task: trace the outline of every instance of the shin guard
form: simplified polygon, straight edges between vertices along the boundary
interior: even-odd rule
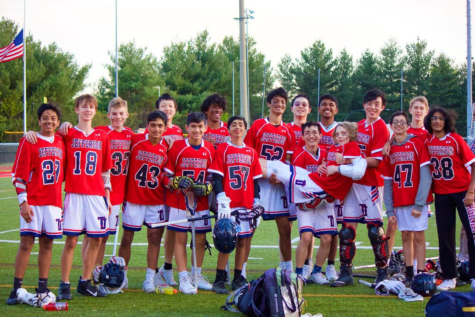
[[[355,256],[356,252],[356,248],[355,241],[356,233],[353,227],[349,226],[345,223],[343,223],[343,226],[339,233],[340,245],[340,259],[341,263],[351,264]]]
[[[386,237],[383,227],[368,226],[368,235],[371,245],[372,245],[375,258],[375,263],[376,267],[380,268],[384,268],[388,264],[389,254],[389,247],[387,241],[390,237]]]

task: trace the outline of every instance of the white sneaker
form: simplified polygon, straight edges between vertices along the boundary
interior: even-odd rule
[[[307,265],[304,264],[303,268],[303,272],[302,277],[306,278],[305,279],[305,280],[309,279],[310,276],[312,272],[313,268],[313,260],[311,259],[309,259],[309,264]]]
[[[314,283],[322,285],[328,284],[330,283],[325,276],[321,272],[319,273],[311,274],[310,278]]]
[[[335,265],[327,265],[326,270],[326,278],[331,282],[332,282],[336,281],[339,277],[339,275],[334,266]]]
[[[475,279],[472,279],[471,282],[471,288],[474,292],[475,290]]]
[[[158,286],[167,286],[167,285],[163,280],[161,277],[160,273],[158,272],[154,274],[153,282],[155,289]]]
[[[193,285],[191,282],[191,280],[189,274],[187,274],[184,278],[180,279],[180,282],[179,289],[182,293],[187,294],[197,294],[197,290]]]
[[[27,304],[33,306],[38,306],[34,303],[38,303],[37,302],[35,294],[29,293],[28,293],[26,289],[22,288],[18,288],[17,293],[18,303],[23,304]]]
[[[198,289],[210,291],[212,290],[212,284],[210,284],[208,280],[202,275],[198,275]],[[192,285],[195,285],[194,276],[193,274],[191,277],[191,281]]]
[[[454,278],[452,279],[447,279],[442,282],[438,287],[437,285],[437,290],[440,291],[446,291],[450,289],[454,289],[456,286],[456,279]]]
[[[159,270],[159,273],[161,278],[163,282],[170,286],[176,286],[178,285],[176,281],[174,280],[173,275],[173,269],[169,270],[165,270],[163,264],[162,266]]]
[[[154,280],[148,280],[146,279],[143,283],[143,288],[141,289],[147,293],[151,293],[155,292]]]

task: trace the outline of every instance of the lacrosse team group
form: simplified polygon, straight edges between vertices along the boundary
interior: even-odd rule
[[[419,274],[427,274],[425,233],[431,213],[429,207],[433,202],[439,240],[440,278],[439,291],[456,288],[456,210],[465,232],[461,245],[468,267],[471,288],[475,291],[475,155],[461,136],[456,133],[454,119],[444,108],[430,107],[427,98],[420,96],[412,99],[409,106],[410,119],[405,112],[394,112],[389,119],[390,131],[380,115],[386,105],[386,95],[376,88],[367,92],[362,102],[366,118],[357,123],[335,121],[339,101],[331,94],[322,95],[316,104],[321,122],[306,120],[312,109],[310,98],[304,94],[297,95],[290,101],[293,123],[283,123],[282,117],[290,100],[284,88],[276,88],[267,95],[268,116],[249,123],[242,116],[231,116],[227,122],[220,121],[228,103],[219,93],[208,96],[201,105],[201,111],[188,114],[186,121],[187,138],[173,120],[179,106],[171,95],[163,94],[156,102],[156,110],[148,114],[145,132],[137,134],[125,125],[129,115],[126,101],[118,97],[109,102],[107,115],[111,125],[93,127],[93,119],[98,109],[97,98],[87,93],[76,98],[77,125],[61,121],[61,110],[53,104],[43,104],[37,109],[39,132],[30,131],[20,141],[12,171],[12,180],[18,196],[20,212],[20,245],[16,258],[13,289],[7,302],[10,306],[24,302],[37,307],[58,300],[72,300],[70,274],[79,236],[85,234],[81,246],[82,272],[77,283],[76,293],[88,296],[101,297],[128,289],[127,266],[130,260],[135,233],[147,227],[147,267],[142,291],[150,293],[167,286],[177,286],[183,294],[196,294],[200,289],[228,295],[227,281],[234,291],[248,284],[246,270],[253,234],[259,234],[259,220],[276,221],[280,259],[275,265],[293,271],[308,283],[341,287],[353,285],[353,261],[356,254],[356,235],[358,224],[366,225],[369,241],[372,246],[377,274],[375,283],[390,279],[397,270],[392,269],[394,240],[398,228],[402,235],[405,269],[402,279],[407,287]],[[54,239],[61,239],[64,233],[66,237],[61,256],[61,277],[57,296],[47,288]],[[39,276],[36,294],[28,294],[21,286],[36,236],[39,242],[38,266]],[[219,251],[214,282],[210,284],[201,270],[212,229],[214,244]],[[104,264],[105,249],[109,236],[116,234],[121,213],[123,233],[117,255]],[[235,236],[235,259],[233,277],[227,269],[230,234]],[[293,259],[290,233],[296,219],[300,240]],[[187,246],[193,226],[193,256],[190,273],[188,269]],[[164,263],[159,267],[159,252],[163,239]],[[315,237],[320,239],[320,246],[314,257]],[[383,201],[387,216],[387,227],[383,223]],[[213,230],[211,217],[215,212],[217,217]],[[335,261],[338,255],[339,271]]]

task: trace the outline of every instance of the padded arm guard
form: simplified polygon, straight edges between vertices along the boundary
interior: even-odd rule
[[[340,165],[339,168],[340,174],[347,177],[351,178],[356,181],[361,179],[364,175],[367,167],[367,160],[361,157],[357,157],[357,159],[356,157],[351,165]]]

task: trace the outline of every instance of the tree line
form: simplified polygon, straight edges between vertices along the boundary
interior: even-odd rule
[[[250,113],[252,121],[261,117],[262,96],[280,84],[292,95],[303,92],[310,97],[312,106],[316,107],[318,94],[332,93],[339,99],[339,112],[336,119],[356,121],[362,118],[362,100],[365,92],[373,88],[381,89],[388,95],[387,109],[401,109],[401,69],[403,76],[403,106],[407,111],[409,99],[418,95],[425,95],[431,104],[447,107],[458,113],[457,128],[463,136],[466,132],[466,64],[457,65],[449,56],[428,49],[427,42],[418,38],[416,42],[407,44],[403,48],[391,37],[376,54],[367,49],[356,59],[345,49],[336,54],[320,40],[301,50],[300,56],[293,58],[286,54],[274,68],[263,52],[258,51],[255,40],[251,37],[248,44]],[[212,43],[206,29],[190,40],[172,43],[164,49],[160,58],[149,52],[146,47],[138,47],[134,41],[119,45],[119,95],[129,102],[129,126],[134,129],[145,126],[147,113],[154,109],[160,86],[160,93],[168,92],[176,98],[180,110],[174,119],[183,128],[188,112],[198,111],[203,100],[210,94],[217,92],[225,96],[228,101],[228,108],[223,119],[232,115],[233,75],[232,64],[234,60],[234,96],[235,112],[239,115],[239,40],[227,35],[220,43]],[[39,41],[35,41],[32,35],[27,36],[27,129],[36,129],[36,110],[46,96],[50,102],[60,105],[63,112],[63,121],[77,122],[73,98],[85,89],[85,81],[92,64],[78,65],[73,54],[61,50],[55,43],[45,46]],[[3,131],[23,131],[23,64],[21,59],[0,64],[0,142],[17,142],[21,134],[14,136]],[[94,92],[99,101],[99,112],[95,119],[97,125],[108,124],[106,115],[108,102],[115,96],[115,52],[109,52],[110,62],[106,65],[108,76],[100,79],[95,85]],[[20,29],[13,21],[3,18],[0,22],[0,47],[8,45]],[[293,118],[288,108],[283,118],[288,122]],[[318,91],[318,70],[320,70],[320,90]],[[317,115],[315,110],[309,118],[316,119]],[[268,107],[264,106],[264,116]]]

